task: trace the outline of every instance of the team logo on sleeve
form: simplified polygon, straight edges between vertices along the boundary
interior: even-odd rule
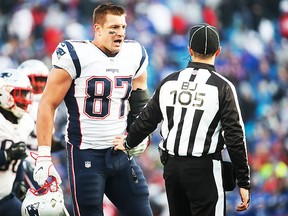
[[[62,48],[58,47],[56,51],[57,57],[59,60],[60,58],[60,57],[64,55],[66,53]]]
[[[13,74],[9,72],[4,72],[0,74],[0,77],[3,78],[7,78],[11,76]]]
[[[37,203],[31,204],[26,207],[25,212],[26,210],[28,214],[31,215],[39,216],[39,211],[38,213],[39,205],[40,204],[38,201]]]

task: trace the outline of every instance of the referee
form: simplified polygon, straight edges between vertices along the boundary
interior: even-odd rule
[[[225,216],[225,191],[223,187],[222,170],[220,156],[225,144],[233,165],[241,198],[241,204],[237,205],[236,210],[243,211],[248,208],[250,199],[250,178],[246,147],[244,128],[235,88],[231,82],[216,72],[214,65],[215,58],[220,52],[219,32],[216,28],[207,24],[194,25],[190,30],[188,51],[193,59],[185,69],[171,74],[163,79],[145,108],[130,128],[129,134],[126,138],[119,136],[114,139],[115,150],[128,150],[138,145],[146,136],[154,131],[159,123],[162,122],[161,129],[162,140],[159,144],[160,155],[164,168],[164,176],[170,214],[172,216]]]

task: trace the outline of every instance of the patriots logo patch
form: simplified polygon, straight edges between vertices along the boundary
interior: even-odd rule
[[[38,201],[37,203],[31,204],[26,207],[25,211],[29,212],[28,213],[28,215],[39,216],[39,211],[38,213],[39,205],[40,204]]]
[[[61,59],[59,58],[65,54],[67,53],[61,48],[57,48],[56,52],[58,60],[59,59]]]
[[[9,72],[4,72],[0,74],[1,79],[2,78],[6,78],[11,76],[13,74]]]
[[[119,69],[106,69],[106,72],[117,73],[119,73]]]

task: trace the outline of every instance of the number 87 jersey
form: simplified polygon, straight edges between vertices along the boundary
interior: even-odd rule
[[[138,77],[146,70],[148,63],[148,57],[145,48],[135,41],[124,41],[118,54],[112,58],[108,56],[88,40],[80,41],[69,40],[59,43],[52,56],[52,66],[64,69],[69,73],[73,80],[71,86],[66,95],[64,100],[68,111],[68,120],[66,141],[74,145],[80,145],[80,149],[103,149],[111,147],[113,139],[117,135],[125,133],[127,124],[128,105],[128,100],[132,87],[132,80]]]

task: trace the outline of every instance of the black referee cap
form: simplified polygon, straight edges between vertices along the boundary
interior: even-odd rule
[[[199,24],[194,26],[190,29],[189,36],[189,45],[193,51],[197,52],[198,53],[206,55],[209,54],[214,54],[220,46],[219,33],[217,29],[215,27],[205,23],[201,24]]]

